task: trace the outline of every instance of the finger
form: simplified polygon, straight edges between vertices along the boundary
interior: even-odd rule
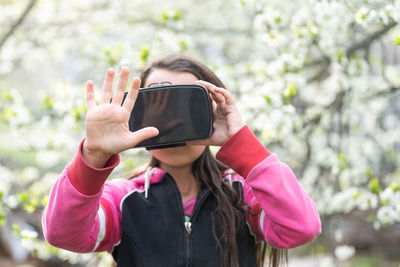
[[[216,90],[218,87],[211,83],[204,81],[196,81],[195,83],[199,85],[201,85],[207,89],[211,94],[213,98],[216,102],[221,103],[225,101],[225,99],[223,95],[218,92]]]
[[[230,92],[227,90],[223,88],[218,87],[214,89],[216,90],[215,91],[219,93],[224,97],[224,102],[225,100],[226,104],[230,105],[234,105],[234,101],[232,97]]]
[[[219,103],[223,103],[225,100],[224,96],[222,94],[215,92],[213,95],[214,100]]]
[[[112,87],[115,71],[111,68],[109,68],[106,72],[105,79],[103,85],[101,101],[102,104],[109,103],[111,99],[112,91]]]
[[[157,128],[153,127],[146,127],[144,128],[143,128],[130,134],[128,139],[129,143],[129,146],[132,147],[136,146],[136,145],[145,140],[158,135],[159,134],[159,130]]]
[[[141,81],[139,77],[135,77],[132,82],[130,91],[129,91],[127,96],[122,106],[127,110],[130,112],[131,112],[133,108],[136,101],[137,97],[140,87]]]
[[[94,94],[94,85],[92,81],[88,81],[86,85],[86,97],[87,109],[88,111],[92,109],[96,106]]]
[[[117,86],[113,95],[112,102],[114,104],[121,105],[126,88],[127,82],[128,82],[129,74],[130,73],[129,68],[125,67],[124,66],[121,70]]]
[[[212,107],[213,115],[215,115],[217,111],[218,106],[216,102],[213,100],[212,103]]]

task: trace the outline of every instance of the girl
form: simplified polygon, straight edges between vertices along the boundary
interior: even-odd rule
[[[311,241],[321,232],[320,219],[315,205],[301,186],[288,166],[281,162],[263,146],[243,122],[231,96],[222,83],[210,69],[195,60],[181,56],[167,56],[156,61],[143,72],[140,79],[134,78],[126,100],[122,103],[129,72],[128,68],[122,68],[116,89],[112,96],[113,69],[107,70],[101,96],[101,103],[97,106],[94,99],[94,85],[90,80],[87,84],[87,99],[86,138],[82,141],[75,157],[66,167],[53,187],[42,220],[44,234],[47,241],[54,246],[77,252],[97,252],[105,250],[111,252],[118,266],[141,266],[145,267],[168,266],[206,266],[243,267],[262,266],[266,243],[271,247],[270,264],[277,267],[282,256],[278,249],[292,248]],[[151,126],[133,133],[129,131],[128,122],[139,88],[163,83],[180,84],[199,84],[207,89],[213,104],[214,132],[208,140],[188,144],[184,146],[149,151],[152,156],[148,169],[131,179],[116,179],[106,182],[107,177],[120,161],[118,153],[133,147],[141,141],[157,135],[159,130]],[[210,152],[208,145],[221,146],[215,159]]]

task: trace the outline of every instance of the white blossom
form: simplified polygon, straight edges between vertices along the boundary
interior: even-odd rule
[[[353,246],[342,245],[335,248],[335,254],[336,258],[337,258],[341,261],[346,261],[350,259],[354,255],[356,250],[355,249]]]
[[[55,151],[47,150],[42,150],[44,151],[39,151],[36,156],[36,162],[42,167],[50,167],[55,165],[59,161],[60,157],[60,153]]]
[[[377,213],[377,219],[381,224],[388,225],[392,224],[396,222],[400,222],[400,212],[391,206],[384,206],[380,208],[379,209]]]

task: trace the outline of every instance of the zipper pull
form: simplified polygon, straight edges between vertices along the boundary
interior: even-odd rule
[[[189,234],[190,234],[192,230],[191,227],[190,217],[185,215],[185,222],[184,224],[186,229]]]
[[[188,233],[190,234],[192,230],[191,227],[191,222],[185,222],[185,227]]]

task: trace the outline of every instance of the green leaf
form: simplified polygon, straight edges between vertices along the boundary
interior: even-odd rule
[[[299,38],[305,37],[304,36],[302,30],[300,28],[296,28],[295,31],[296,36]]]
[[[376,176],[374,179],[370,180],[369,184],[368,185],[368,189],[369,187],[370,191],[377,194],[382,191],[382,189],[379,184],[379,180]]]
[[[24,203],[28,203],[29,201],[29,197],[27,193],[20,193],[17,195],[17,199],[21,202]]]
[[[344,154],[340,153],[338,156],[338,163],[340,171],[342,171],[350,167],[350,165],[346,158]]]
[[[289,98],[296,95],[297,91],[297,86],[294,84],[289,84],[284,91],[284,96],[285,98]]]
[[[53,109],[54,103],[53,99],[48,96],[47,96],[43,98],[40,104],[40,108],[43,110],[47,110],[48,111]]]
[[[185,40],[181,40],[179,43],[180,50],[183,51],[187,50],[188,47],[186,41]]]
[[[398,34],[392,41],[398,45],[400,45],[400,34]]]
[[[24,206],[24,208],[28,213],[32,213],[36,211],[37,207],[36,205],[32,204],[28,204]]]
[[[307,28],[308,32],[311,37],[316,37],[318,32],[318,29],[314,23],[311,24],[307,26],[309,27]]]
[[[150,49],[148,45],[142,45],[140,49],[140,61],[141,59],[142,63],[146,63],[149,57],[150,53]]]
[[[8,91],[3,91],[1,95],[1,98],[5,100],[13,100],[13,98],[10,92]]]
[[[342,49],[338,49],[336,53],[336,54],[338,61],[339,62],[343,62],[344,57],[345,59],[346,54],[344,50],[345,49],[340,48]]]
[[[73,114],[75,121],[81,121],[84,116],[84,114],[85,114],[87,110],[85,106],[78,106],[73,109]]]
[[[113,66],[117,64],[120,60],[122,56],[123,52],[124,49],[122,44],[120,43],[114,48],[112,48],[104,47],[103,51],[104,55],[104,59],[105,61],[108,65]]]
[[[369,166],[365,171],[365,175],[370,178],[373,176],[373,171]]]
[[[275,23],[278,24],[282,21],[282,19],[279,15],[278,17],[275,17],[274,20]]]
[[[283,92],[284,101],[286,105],[292,104],[291,103],[291,98],[296,95],[297,91],[297,86],[294,84],[289,84],[285,89]]]
[[[44,196],[41,200],[40,203],[44,208],[47,204],[48,202],[48,196]]]
[[[356,199],[361,195],[359,191],[358,191],[356,192],[352,195],[353,198]]]
[[[177,9],[169,9],[165,10],[161,13],[160,14],[157,20],[158,23],[162,24],[166,24],[168,20],[169,21],[177,21],[182,19],[182,13]]]
[[[7,121],[11,119],[11,118],[16,116],[16,113],[12,108],[8,107],[4,109],[2,116],[3,119]]]
[[[107,48],[104,48],[104,52],[105,60],[108,65],[112,65],[111,66],[116,64],[116,60],[114,58],[113,54],[111,50]]]
[[[173,11],[170,17],[174,20],[178,20],[182,19],[182,13],[178,10],[173,10]]]
[[[267,104],[270,105],[271,105],[272,101],[270,97],[266,95],[265,97],[264,95],[264,98]]]
[[[13,234],[19,237],[22,237],[21,232],[20,226],[19,225],[14,223],[13,225],[12,223],[13,233]]]
[[[399,191],[400,189],[400,183],[392,182],[389,186],[394,192]]]

